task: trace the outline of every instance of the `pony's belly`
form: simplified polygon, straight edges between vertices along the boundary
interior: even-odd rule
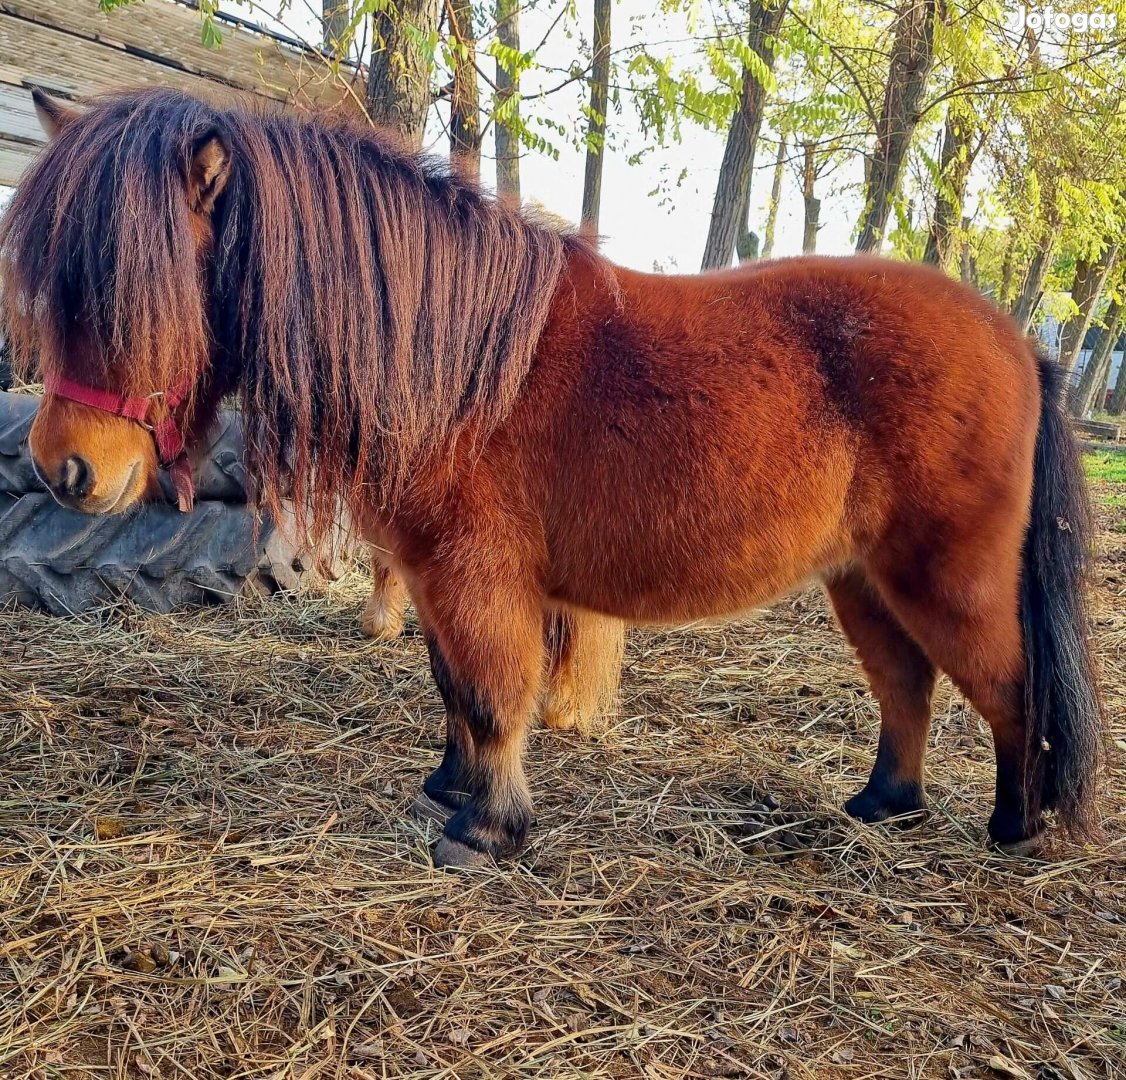
[[[611,386],[604,398],[576,401],[572,435],[545,468],[550,592],[567,601],[633,622],[671,623],[735,614],[766,604],[821,570],[848,558],[852,533],[850,499],[856,472],[856,433],[828,409],[815,409],[816,385],[794,388],[779,377],[761,387],[755,382],[759,364],[718,364],[724,383],[704,364],[692,378],[653,367],[653,384],[672,388],[656,405]]]
[[[551,591],[555,599],[635,623],[669,624],[736,615],[766,606],[820,572],[847,562],[852,557],[847,541],[836,534],[779,538],[776,533],[747,536],[734,551],[703,542],[679,550],[637,546],[627,550],[605,543],[584,566],[561,567]]]

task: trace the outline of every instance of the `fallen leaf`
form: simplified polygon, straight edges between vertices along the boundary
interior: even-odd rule
[[[831,945],[832,951],[836,954],[854,960],[859,960],[864,959],[865,953],[861,950],[844,942],[834,939]]]
[[[361,1060],[379,1060],[382,1056],[382,1050],[380,1044],[375,1041],[369,1041],[351,1047],[348,1052],[349,1057]]]
[[[995,1054],[988,1059],[988,1068],[1007,1077],[1016,1078],[1016,1080],[1032,1080],[1030,1074],[1024,1069],[1003,1055]]]

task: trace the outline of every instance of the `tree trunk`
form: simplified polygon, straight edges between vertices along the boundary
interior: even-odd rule
[[[453,88],[450,103],[450,145],[451,159],[460,174],[475,181],[480,179],[481,136],[479,94],[476,61],[476,40],[473,25],[473,12],[471,0],[446,0],[446,11],[453,51]]]
[[[1017,234],[1015,228],[1010,228],[1002,265],[1001,278],[998,294],[996,298],[998,304],[1006,309],[1009,305],[1011,300],[1011,292],[1015,269],[1015,251]]]
[[[764,232],[764,238],[762,252],[762,258],[768,258],[772,255],[781,195],[787,145],[786,135],[780,135],[774,170],[770,200]]]
[[[1056,222],[1048,225],[1047,230],[1030,264],[1019,295],[1011,312],[1023,332],[1028,332],[1032,319],[1043,293],[1044,286],[1054,255],[1056,245],[1062,232],[1062,223]]]
[[[1111,415],[1121,416],[1126,409],[1126,355],[1124,355],[1118,371],[1110,404],[1109,411]],[[1112,360],[1114,350],[1112,344]]]
[[[583,224],[589,231],[597,233],[599,226],[602,175],[604,158],[611,38],[611,18],[612,0],[595,0],[594,13],[593,51],[585,168],[581,219]]]
[[[963,216],[961,226],[961,262],[960,277],[963,282],[977,287],[977,265],[968,239],[971,220],[970,216]]]
[[[409,145],[421,147],[431,97],[429,61],[406,28],[407,24],[417,33],[427,35],[436,32],[438,20],[438,0],[398,0],[398,4],[380,8],[372,15],[373,47],[370,59],[365,103],[369,115],[374,122],[400,134]]]
[[[1078,261],[1072,287],[1072,299],[1079,312],[1065,324],[1061,337],[1059,363],[1069,371],[1073,371],[1092,320],[1097,302],[1102,293],[1108,276],[1112,271],[1118,255],[1118,243],[1110,243],[1094,263],[1083,260]]]
[[[1112,360],[1113,348],[1121,330],[1123,319],[1123,307],[1119,300],[1113,300],[1107,310],[1104,328],[1074,391],[1070,396],[1069,405],[1074,416],[1082,419],[1092,408],[1101,407],[1104,398]]]
[[[962,217],[962,206],[974,156],[971,119],[951,103],[946,116],[934,213],[923,261],[936,264],[949,273],[958,264],[959,235],[956,228]]]
[[[814,196],[814,186],[816,178],[814,152],[814,146],[811,142],[804,144],[803,177],[804,220],[802,252],[806,254],[814,253],[816,249],[817,234],[819,227],[820,199]]]
[[[497,176],[497,193],[500,198],[519,204],[520,200],[519,82],[519,74],[513,75],[498,59],[496,66],[496,81],[498,100],[498,117],[495,123],[495,141]],[[496,0],[497,35],[499,44],[509,49],[520,51],[519,22],[519,0]]]
[[[730,266],[740,228],[745,227],[755,148],[762,122],[767,90],[746,66],[743,70],[740,104],[733,117],[721,165],[702,265],[703,270]],[[749,0],[748,45],[762,60],[768,69],[773,70],[775,40],[788,7],[788,0]]]
[[[902,0],[897,16],[886,91],[876,130],[876,145],[865,190],[865,204],[859,223],[858,252],[880,251],[893,198],[897,192],[912,137],[920,117],[919,110],[927,82],[934,63],[934,36],[939,0]]]
[[[322,34],[324,48],[337,60],[345,58],[348,50],[347,34],[350,23],[350,0],[322,0]]]

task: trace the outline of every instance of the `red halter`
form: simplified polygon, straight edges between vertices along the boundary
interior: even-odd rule
[[[191,511],[194,500],[194,487],[191,468],[182,434],[174,415],[175,410],[184,400],[191,388],[191,380],[186,381],[173,390],[160,392],[144,397],[128,397],[78,383],[68,379],[49,376],[45,380],[45,388],[54,395],[133,421],[152,434],[160,463],[169,473],[178,498],[179,509],[183,512]],[[167,408],[165,418],[151,423],[148,418],[151,407],[158,399],[162,399]]]

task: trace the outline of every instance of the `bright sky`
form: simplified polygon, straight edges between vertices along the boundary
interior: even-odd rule
[[[686,123],[682,128],[683,142],[651,147],[640,164],[630,165],[628,158],[652,143],[641,132],[633,102],[623,92],[620,111],[609,118],[610,136],[604,167],[600,229],[605,253],[615,261],[641,269],[697,271],[702,255],[724,141],[723,136]],[[567,219],[576,221],[580,213],[584,163],[583,151],[546,131],[560,149],[559,160],[527,152],[521,162],[522,194]],[[844,254],[852,250],[851,234],[859,214],[859,197],[852,192],[834,199],[823,196],[818,251]],[[798,254],[802,247],[803,205],[797,178],[787,169],[775,238],[775,255]],[[538,56],[539,63],[562,72],[541,78],[545,87],[559,84],[574,61],[584,59],[578,42],[556,29]],[[654,0],[617,0],[613,13],[612,46],[615,50],[637,41],[630,36],[639,17],[653,12]],[[761,235],[772,178],[773,150],[760,145],[752,191],[752,225]],[[571,127],[582,97],[582,83],[547,100],[526,102],[526,114],[546,113]],[[319,41],[318,0],[293,0],[283,14],[284,26],[311,41]],[[526,3],[521,15],[521,44],[526,49],[543,38],[559,6],[539,11]],[[683,21],[670,20],[659,29],[651,17],[642,21],[652,35],[660,29],[658,52],[683,53],[687,30]],[[252,10],[231,0],[224,0],[222,8],[259,22],[279,10],[279,0],[256,0]],[[427,133],[427,147],[443,156],[449,151],[442,118],[435,109]],[[589,40],[593,17],[593,0],[577,0],[578,24]],[[490,183],[495,174],[491,128],[483,146],[482,177]],[[860,164],[851,162],[855,175],[842,168],[830,178],[834,186],[860,180]],[[538,90],[532,72],[525,76],[524,94]],[[494,60],[482,56],[481,67],[491,73]],[[683,169],[688,174],[679,187],[673,184]],[[664,178],[667,190],[652,194]]]

